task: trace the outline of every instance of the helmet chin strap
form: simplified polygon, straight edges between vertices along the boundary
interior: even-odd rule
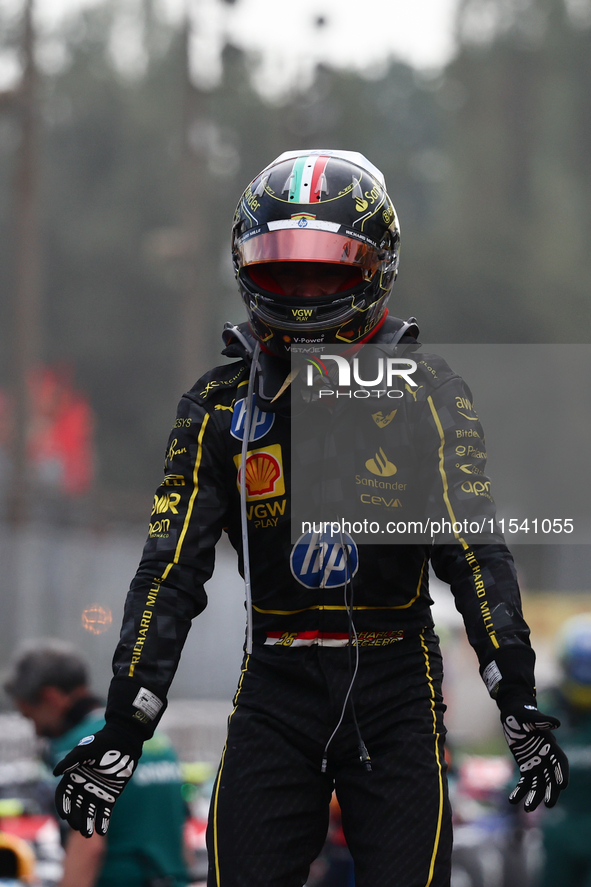
[[[252,403],[255,379],[261,347],[260,342],[257,341],[252,358],[250,369],[247,393],[245,414],[244,431],[241,454],[240,495],[240,503],[244,581],[247,616],[246,641],[246,654],[252,653],[253,634],[252,597],[251,584],[248,535],[246,469],[248,446],[250,438],[253,412]]]

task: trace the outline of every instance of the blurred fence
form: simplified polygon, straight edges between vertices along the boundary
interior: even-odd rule
[[[111,673],[111,660],[118,636],[126,593],[139,561],[145,536],[145,527],[121,526],[98,532],[90,529],[31,524],[17,532],[6,526],[0,527],[0,562],[3,566],[2,617],[0,621],[0,671],[5,669],[12,654],[25,641],[54,636],[74,644],[89,660],[93,687],[99,695],[105,695]],[[206,587],[209,597],[208,607],[196,621],[186,643],[170,698],[202,698],[231,700],[239,677],[245,624],[243,583],[236,569],[236,554],[222,542],[218,548],[215,573]]]
[[[39,742],[35,735],[32,723],[16,713],[0,714],[0,792],[2,786],[18,782],[27,782],[39,778],[40,768],[38,761]]]
[[[145,535],[145,526],[122,520],[100,531],[86,527],[34,521],[18,531],[0,523],[0,562],[2,566],[2,615],[0,619],[0,672],[5,669],[15,649],[25,641],[54,636],[70,642],[83,652],[90,664],[93,690],[104,698],[111,675],[111,660],[117,640],[126,592],[138,564]],[[209,602],[205,611],[196,619],[186,643],[170,694],[171,703],[163,724],[185,760],[216,761],[223,746],[227,717],[240,673],[245,621],[243,584],[236,567],[236,555],[224,538],[218,546],[215,573],[206,586]],[[442,640],[446,670],[445,694],[448,705],[447,727],[457,743],[469,745],[501,738],[497,712],[479,676],[476,658],[466,639],[464,630],[448,587],[434,580],[435,618]],[[551,546],[536,550],[536,557],[554,555],[546,565],[549,589],[553,570],[556,578],[577,572],[576,594],[551,592],[524,595],[524,607],[538,655],[538,684],[544,687],[556,678],[553,656],[553,636],[559,624],[571,614],[591,609],[591,596],[584,592],[589,556],[588,546]],[[521,579],[527,578],[528,562],[522,568],[522,546],[514,547]],[[0,735],[0,760],[5,758]]]
[[[232,709],[231,701],[207,700],[171,700],[161,723],[161,730],[169,737],[182,761],[190,762],[199,761],[217,766],[225,742],[228,716]],[[17,713],[0,713],[0,787],[9,784],[31,782],[41,777],[39,757],[43,740],[37,739],[31,722]]]
[[[214,700],[173,700],[169,704],[161,722],[161,729],[169,737],[182,761],[191,762],[197,761],[204,762],[217,766],[225,743],[227,728],[227,720],[232,708],[231,702]]]

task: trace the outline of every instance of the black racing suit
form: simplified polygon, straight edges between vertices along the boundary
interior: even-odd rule
[[[354,858],[357,887],[413,887],[449,884],[451,831],[445,776],[441,658],[430,612],[428,566],[450,585],[491,695],[534,694],[533,661],[512,558],[501,539],[474,546],[461,539],[448,544],[352,545],[348,552],[320,550],[316,539],[304,534],[294,546],[290,540],[290,391],[275,397],[290,368],[283,360],[261,355],[262,376],[256,382],[255,428],[247,462],[247,505],[255,642],[244,662],[212,804],[209,829],[210,887],[301,887],[326,835],[330,795],[335,787],[341,805],[344,831]],[[226,335],[226,354],[239,360],[208,372],[182,399],[166,451],[164,479],[156,494],[145,551],[128,595],[107,716],[129,720],[138,686],[165,700],[191,621],[207,604],[203,586],[213,571],[215,544],[225,530],[242,563],[238,476],[249,371],[249,337],[246,325]],[[432,517],[495,516],[486,476],[484,436],[467,386],[441,359],[431,356],[419,362],[418,385],[391,409],[367,413],[367,446],[378,462],[358,467],[354,482],[368,507],[402,516],[419,488]],[[390,317],[372,342],[388,341],[402,323]],[[395,478],[380,471],[378,455],[399,467]],[[359,665],[351,699],[345,704],[358,653]],[[371,769],[359,759],[367,748]],[[330,741],[344,708],[344,720]]]

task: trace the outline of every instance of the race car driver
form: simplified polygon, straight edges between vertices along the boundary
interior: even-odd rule
[[[207,605],[204,585],[213,570],[215,545],[224,530],[235,548],[246,588],[247,628],[244,661],[211,806],[209,827],[210,887],[301,887],[325,839],[331,793],[336,790],[358,887],[447,885],[450,879],[451,826],[445,775],[441,657],[430,614],[428,564],[450,586],[522,776],[510,799],[531,811],[542,802],[552,807],[568,781],[568,764],[552,733],[559,721],[537,711],[533,660],[511,555],[495,530],[484,544],[455,535],[400,544],[358,544],[350,534],[310,531],[290,541],[292,473],[308,465],[311,491],[317,488],[318,460],[305,458],[306,447],[291,451],[292,392],[299,384],[289,362],[291,347],[308,343],[348,346],[416,347],[417,324],[388,316],[386,305],[398,271],[400,235],[398,220],[381,172],[359,153],[313,149],[283,154],[259,174],[242,195],[234,218],[232,250],[238,285],[248,313],[248,324],[226,326],[224,355],[237,359],[206,374],[182,399],[166,450],[163,482],[157,491],[144,554],[128,595],[103,730],[84,739],[55,769],[64,775],[56,796],[59,813],[84,834],[106,831],[113,806],[161,716],[190,623]],[[362,443],[351,474],[364,493],[374,484],[404,477],[397,488],[383,486],[402,509],[412,509],[417,494],[431,517],[463,519],[477,513],[494,522],[494,505],[484,470],[486,455],[482,429],[467,386],[441,359],[418,359],[416,381],[391,410],[365,411],[358,424]],[[457,469],[457,440],[464,436],[475,444],[470,478]],[[319,425],[339,421],[339,409],[310,398]],[[378,495],[366,507],[390,508]]]

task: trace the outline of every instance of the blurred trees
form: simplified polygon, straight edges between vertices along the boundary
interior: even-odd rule
[[[208,93],[187,82],[186,30],[165,27],[144,3],[143,63],[134,73],[121,74],[110,53],[115,8],[108,4],[79,15],[64,36],[67,60],[56,72],[43,74],[44,179],[45,360],[73,364],[78,384],[88,391],[98,418],[99,477],[103,488],[150,489],[157,481],[163,448],[178,397],[218,355],[222,322],[243,319],[229,259],[229,233],[234,207],[243,188],[265,163],[285,149],[316,146],[342,147],[363,152],[384,171],[402,223],[402,266],[391,307],[394,313],[418,315],[425,341],[585,342],[589,334],[591,139],[591,32],[587,21],[571,22],[563,0],[463,0],[458,25],[461,41],[459,54],[440,77],[428,78],[397,62],[367,77],[320,67],[313,85],[277,106],[264,102],[250,85],[250,59],[234,47],[225,47],[223,81]],[[0,115],[0,284],[10,293],[11,230],[9,197],[15,146],[14,121]],[[3,354],[9,353],[8,299],[2,299],[0,334]],[[0,362],[0,386],[10,381],[10,361]]]
[[[569,18],[564,0],[506,1],[493,5],[483,0],[464,0],[458,25],[465,44],[446,72],[442,95],[454,103],[447,118],[445,143],[451,166],[442,194],[442,219],[446,228],[437,233],[445,268],[442,301],[459,312],[465,305],[471,341],[589,342],[591,314],[589,296],[591,265],[587,244],[590,229],[591,159],[589,140],[591,116],[591,33],[588,22],[576,26]],[[487,9],[497,14],[492,41],[478,44],[475,26]]]
[[[139,488],[145,477],[145,458],[152,462],[154,472],[159,469],[163,443],[162,426],[173,416],[174,344],[178,336],[178,296],[173,282],[156,272],[145,249],[147,234],[157,228],[173,225],[177,222],[182,118],[182,59],[179,35],[171,34],[164,48],[151,51],[144,74],[133,78],[118,76],[108,52],[113,13],[107,5],[80,18],[68,38],[69,65],[59,74],[46,78],[45,116],[46,132],[45,173],[46,193],[46,322],[48,333],[47,359],[74,363],[80,383],[89,392],[98,417],[99,470],[103,483]]]

